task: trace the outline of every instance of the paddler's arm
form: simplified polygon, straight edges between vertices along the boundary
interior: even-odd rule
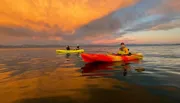
[[[129,54],[129,52],[128,48],[125,48],[124,50],[125,54]]]

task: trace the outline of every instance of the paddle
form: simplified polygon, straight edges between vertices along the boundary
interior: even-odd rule
[[[109,52],[108,51],[106,55],[118,55],[115,53]]]
[[[111,55],[116,53],[107,52],[107,54],[111,54]]]
[[[132,51],[130,55],[143,55],[141,53],[137,53],[133,52],[132,54]],[[107,55],[118,55],[118,54],[110,52],[107,52]],[[123,54],[125,55],[122,54],[121,56],[127,56],[129,54]]]
[[[105,54],[111,54],[113,53],[108,52]]]

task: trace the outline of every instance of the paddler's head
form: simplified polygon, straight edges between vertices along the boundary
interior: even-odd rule
[[[79,48],[79,44],[77,44],[77,48]]]
[[[125,45],[122,41],[121,46],[122,47],[123,47],[124,49]]]

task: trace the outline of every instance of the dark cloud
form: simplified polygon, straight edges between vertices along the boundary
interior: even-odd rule
[[[58,29],[53,33],[46,31],[36,31],[28,28],[20,27],[6,27],[0,26],[0,35],[10,36],[23,37],[31,37],[35,36],[42,37],[57,36],[60,36],[66,34],[63,32],[59,29]]]
[[[20,27],[15,27],[17,28],[13,27],[6,27],[0,26],[0,35],[12,36],[21,37],[31,37],[38,34],[38,33],[29,29]]]
[[[170,22],[162,24],[160,24],[151,28],[150,30],[168,30],[176,28],[180,28],[180,19],[178,20],[170,21]]]
[[[146,22],[133,25],[134,26],[129,25],[129,28],[124,31],[131,32],[143,31],[156,30],[167,30],[180,27],[179,23],[180,24],[178,19],[175,19],[171,17],[166,16],[164,17],[163,17],[159,19],[151,21]],[[153,29],[150,28],[155,28]],[[162,26],[163,25],[165,26]]]
[[[93,21],[83,26],[82,26],[76,30],[74,34],[70,36],[64,35],[64,39],[69,40],[82,40],[84,38],[88,38],[89,36],[89,39],[93,39],[98,37],[98,38],[103,36],[107,37],[105,36],[113,36],[114,31],[117,31],[120,27],[121,29],[121,24],[119,19],[115,17],[113,17],[113,15],[115,12],[112,13],[104,17]]]
[[[115,38],[120,37],[127,33],[135,31],[143,30],[149,28],[154,24],[151,25],[147,23],[145,25],[144,23],[138,26],[132,26],[132,29],[131,26],[137,19],[147,16],[146,12],[154,5],[160,3],[154,2],[149,2],[149,0],[142,0],[142,1],[138,3],[139,4],[127,8],[121,9],[119,9],[104,17],[93,21],[77,29],[73,36],[69,37],[70,36],[64,36],[66,40],[81,40],[84,38],[90,37],[88,38],[93,40],[106,38]],[[142,7],[145,7],[142,9],[138,9]],[[143,28],[146,27],[148,28]],[[121,32],[116,32],[119,31]],[[146,3],[148,4],[145,4]],[[144,6],[145,5],[147,6]],[[128,28],[130,29],[127,29]]]
[[[163,12],[162,12],[158,14],[153,14],[150,12],[148,12],[155,9],[159,9],[158,6],[164,4],[164,1],[160,0],[140,0],[142,1],[137,4],[127,8],[119,9],[116,11],[104,17],[93,21],[88,24],[81,27],[77,29],[75,33],[71,36],[66,36],[68,35],[63,36],[65,40],[77,41],[82,40],[85,38],[89,38],[89,40],[93,40],[106,39],[108,38],[111,39],[119,37],[121,37],[126,34],[128,33],[142,31],[157,30],[168,29],[169,26],[169,29],[172,29],[180,26],[177,25],[175,26],[171,24],[171,28],[170,25],[163,28],[161,25],[161,28],[151,29],[152,28],[162,24],[167,24],[167,26],[169,22],[171,22],[179,17],[179,14],[174,14],[171,12],[170,11],[165,13]],[[160,6],[163,8],[166,6]]]
[[[92,35],[100,34],[111,33],[117,30],[121,27],[121,23],[120,22],[117,18],[113,18],[113,16],[112,16],[113,14],[111,14],[102,18],[89,23],[89,24],[86,25],[80,28],[80,30],[81,32],[87,34],[85,35],[90,35],[94,36]]]
[[[120,29],[116,34],[116,35],[120,35],[125,33],[142,31],[153,30],[167,30],[180,27],[178,23],[172,23],[170,22],[175,21],[179,22],[179,20],[180,14],[178,10],[180,6],[179,3],[176,4],[177,0],[172,0],[167,1],[159,0],[143,0],[136,5],[129,8],[122,9],[116,12],[114,15],[119,18],[122,27]],[[166,24],[166,26],[162,26],[158,28],[157,26],[162,24]],[[163,9],[167,9],[168,7],[168,11],[164,12]],[[155,13],[151,11],[158,11],[158,13]],[[156,29],[150,29],[153,28],[156,27]],[[177,6],[178,4],[179,6]],[[174,5],[176,6],[173,6]]]

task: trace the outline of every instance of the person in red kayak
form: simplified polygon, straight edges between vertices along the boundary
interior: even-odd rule
[[[130,53],[129,54],[129,49],[126,47],[124,43],[122,43],[120,44],[121,48],[120,46],[119,50],[117,54],[122,55],[129,55]]]

